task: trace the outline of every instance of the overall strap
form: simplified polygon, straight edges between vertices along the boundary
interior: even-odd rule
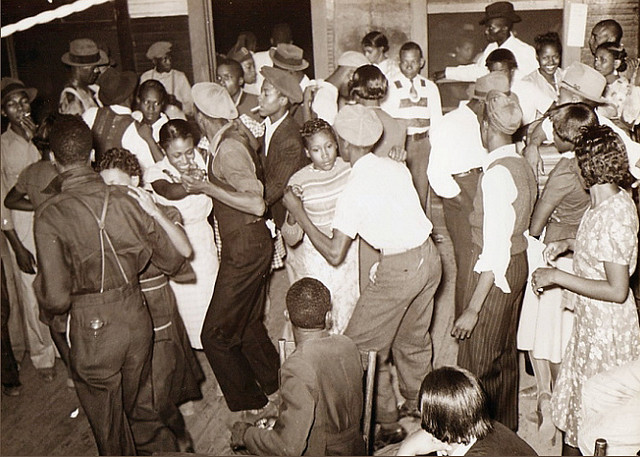
[[[114,256],[120,271],[127,285],[129,282],[110,237],[105,228],[105,223],[111,189],[108,185],[107,187],[100,218],[95,213],[91,207],[82,199],[77,195],[71,194],[74,198],[87,208],[94,218],[99,228],[101,251],[101,282],[100,293],[104,292],[105,260],[105,248],[104,244],[105,238],[109,246],[109,247]]]

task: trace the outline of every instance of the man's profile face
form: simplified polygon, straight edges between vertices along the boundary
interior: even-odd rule
[[[78,68],[79,79],[87,84],[94,84],[99,76],[100,75],[100,71],[98,67],[94,65],[83,66]]]
[[[508,38],[509,34],[509,21],[504,18],[492,18],[486,22],[484,30],[484,35],[488,42],[503,42]]]
[[[599,45],[606,42],[616,42],[614,35],[610,29],[605,26],[595,26],[593,29],[589,39],[589,47],[593,55],[595,55],[596,50]]]
[[[270,116],[278,112],[281,107],[283,102],[282,100],[283,96],[271,82],[265,79],[262,86],[260,95],[258,97],[259,107],[260,105],[259,114],[263,117]]]

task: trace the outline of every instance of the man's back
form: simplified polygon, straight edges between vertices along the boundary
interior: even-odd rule
[[[252,453],[267,455],[363,455],[364,447],[360,428],[363,403],[362,365],[359,353],[354,343],[347,337],[340,335],[331,335],[301,343],[281,367],[282,384],[281,388],[282,404],[279,417],[273,430],[249,428],[245,436],[245,442]]]

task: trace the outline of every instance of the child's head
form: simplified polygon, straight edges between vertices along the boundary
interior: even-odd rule
[[[50,146],[51,150],[55,157],[56,162],[63,166],[83,164],[89,165],[89,160],[93,146],[93,140],[92,133],[88,126],[79,116],[71,115],[59,115],[54,123],[49,138]]]
[[[384,34],[378,31],[371,31],[361,40],[362,51],[369,61],[373,64],[382,62],[385,58],[385,53],[389,50],[389,46],[387,38]]]
[[[349,94],[351,97],[356,96],[362,99],[371,100],[381,100],[386,96],[388,88],[388,81],[380,69],[374,65],[365,65],[356,69],[349,83]]]
[[[573,149],[577,139],[580,135],[583,128],[597,126],[599,123],[596,115],[592,108],[584,103],[570,103],[559,106],[549,113],[549,118],[552,122],[554,134],[554,142],[559,152],[565,152]]]
[[[594,68],[605,77],[614,74],[625,71],[627,67],[626,60],[627,55],[626,50],[620,45],[615,43],[607,42],[599,45],[596,49],[594,57]]]
[[[587,188],[600,184],[614,184],[623,188],[628,188],[634,179],[629,170],[629,164],[625,146],[620,137],[610,127],[601,125],[584,128],[581,134],[576,141],[575,153],[585,184]]]
[[[535,37],[535,46],[537,58],[541,71],[550,76],[554,75],[561,62],[562,52],[562,44],[559,35],[555,32],[549,32]]]
[[[171,165],[181,173],[186,173],[194,166],[195,162],[194,136],[191,127],[187,121],[180,119],[172,119],[163,126],[160,131],[160,139],[159,143]]]
[[[112,148],[102,154],[100,160],[97,164],[96,169],[101,175],[106,184],[110,184],[139,186],[142,180],[142,169],[138,160],[131,152],[123,148]]]
[[[327,320],[330,318],[331,302],[331,296],[330,292],[324,284],[318,280],[310,277],[305,277],[292,284],[286,295],[286,303],[288,315],[291,322],[295,327],[306,329],[325,329]]]
[[[420,71],[423,67],[425,63],[423,56],[422,50],[418,44],[414,42],[407,42],[400,47],[399,55],[400,59],[399,64],[399,68],[403,75],[409,79],[413,79]]]
[[[450,366],[446,366],[432,371],[425,376],[420,388],[418,398],[421,417],[421,427],[439,441],[450,444],[461,443],[468,444],[473,438],[482,439],[488,434],[492,427],[489,412],[489,405],[487,396],[477,377],[466,369]]]
[[[139,108],[143,115],[143,121],[151,125],[159,119],[167,101],[167,93],[163,84],[156,80],[151,79],[142,83],[138,88],[137,103]]]
[[[233,97],[235,97],[241,89],[244,84],[244,73],[241,64],[234,60],[230,59],[224,59],[219,62],[216,70],[217,76],[217,82],[223,86],[229,93]]]
[[[306,154],[312,161],[314,168],[325,171],[329,171],[334,167],[338,152],[338,145],[337,138],[330,124],[321,118],[306,121],[301,130],[301,134],[305,147]]]

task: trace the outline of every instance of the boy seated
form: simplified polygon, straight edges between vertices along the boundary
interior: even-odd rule
[[[364,446],[360,426],[363,405],[362,370],[360,355],[354,343],[344,335],[328,335],[327,324],[331,319],[331,296],[329,290],[318,280],[306,276],[292,285],[286,295],[287,315],[292,324],[296,349],[281,367],[281,403],[278,417],[272,429],[262,428],[243,422],[237,422],[232,426],[231,446],[235,449],[245,446],[253,455],[364,455]]]

